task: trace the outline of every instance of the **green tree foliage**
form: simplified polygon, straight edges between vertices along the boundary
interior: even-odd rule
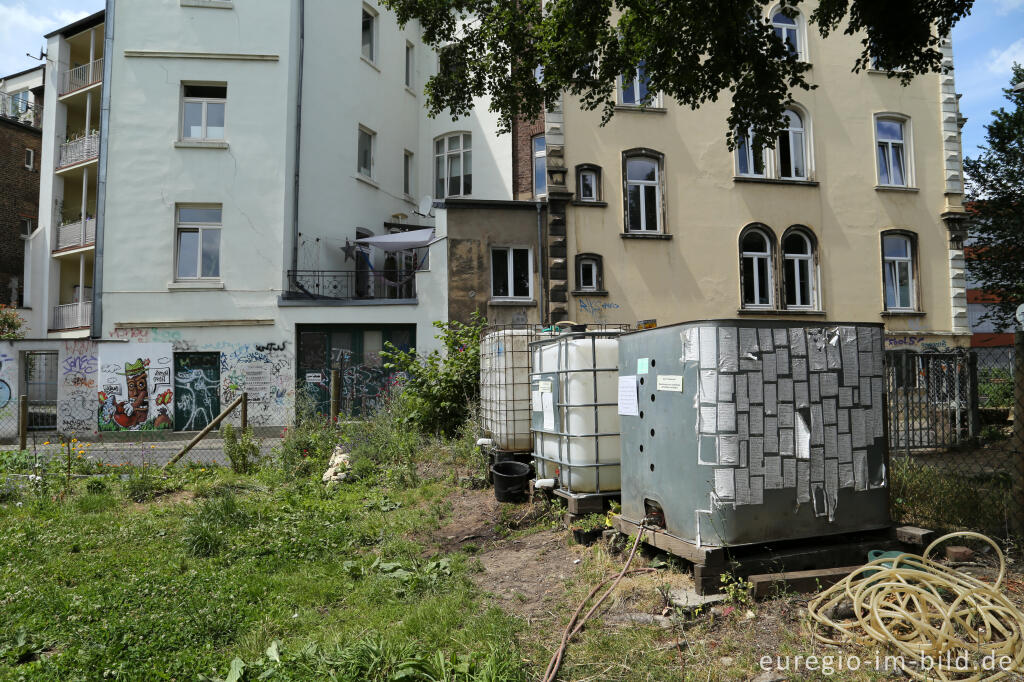
[[[401,351],[389,343],[382,353],[386,368],[405,374],[403,390],[409,403],[410,419],[423,431],[453,437],[469,416],[471,407],[479,398],[480,334],[487,321],[475,312],[468,323],[456,322],[434,322],[434,326],[442,331],[435,337],[442,342],[444,353],[434,351],[427,355],[417,354],[415,350]]]
[[[1005,97],[1014,106],[1008,112],[1004,107],[992,112],[993,121],[986,125],[986,145],[980,148],[979,157],[964,159],[964,167],[968,180],[967,196],[974,219],[971,229],[971,251],[967,263],[972,280],[1000,301],[991,304],[983,319],[992,321],[999,329],[1015,328],[1015,309],[1024,299],[1024,92],[1014,92],[1011,86],[1024,83],[1024,67],[1014,63],[1010,89],[1004,90]]]
[[[579,98],[586,110],[602,109],[605,122],[614,114],[616,76],[634,73],[643,64],[651,93],[659,92],[692,109],[723,96],[731,97],[728,140],[731,147],[736,141],[736,133],[752,126],[756,135],[771,140],[783,127],[783,113],[794,89],[814,88],[805,77],[810,66],[789,51],[764,17],[769,0],[546,0],[499,0],[382,0],[397,16],[400,23],[419,21],[425,41],[441,51],[440,70],[427,81],[426,92],[432,116],[448,111],[455,118],[470,112],[474,98],[488,95],[505,131],[517,117],[533,120],[564,91]],[[872,60],[905,83],[916,75],[941,69],[940,39],[970,10],[974,0],[818,0],[816,6],[797,0],[782,0],[786,12],[802,11],[823,38],[839,32],[858,37],[863,49],[851,68],[856,72],[868,67]]]

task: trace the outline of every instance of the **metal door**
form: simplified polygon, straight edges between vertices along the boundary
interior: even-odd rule
[[[54,351],[32,351],[25,353],[24,374],[28,404],[28,429],[38,431],[56,431],[58,353]]]

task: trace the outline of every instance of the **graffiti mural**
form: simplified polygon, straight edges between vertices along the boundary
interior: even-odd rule
[[[173,389],[171,383],[172,352],[170,343],[130,343],[104,345],[100,356],[98,425],[100,431],[123,430],[148,430],[169,429],[173,427]]]
[[[174,406],[175,431],[196,431],[201,430],[220,413],[220,353],[174,353]]]

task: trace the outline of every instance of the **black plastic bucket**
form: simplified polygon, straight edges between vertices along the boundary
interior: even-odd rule
[[[495,463],[491,468],[495,497],[500,502],[520,502],[526,498],[528,491],[528,482],[530,478],[530,466],[521,462],[508,460]]]

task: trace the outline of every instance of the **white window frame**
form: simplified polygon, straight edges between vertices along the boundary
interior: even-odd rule
[[[415,48],[412,42],[406,41],[405,48],[405,75],[404,82],[406,88],[412,89],[415,82]]]
[[[361,124],[358,126],[357,141],[357,158],[356,171],[357,175],[364,178],[373,179],[375,170],[376,140],[376,132]],[[361,138],[364,134],[369,137],[370,147],[370,160],[369,173],[364,172],[361,164],[360,143]]]
[[[411,197],[415,191],[415,183],[414,185],[415,176],[414,153],[406,149],[403,155],[403,192],[406,197]]]
[[[534,270],[533,251],[532,247],[525,245],[491,245],[490,250],[491,267],[490,274],[490,299],[501,301],[532,301],[534,294],[533,274]],[[528,257],[528,276],[529,294],[525,296],[514,296],[514,284],[515,278],[513,252],[517,250],[526,250]],[[509,295],[505,296],[496,295],[494,289],[494,272],[495,252],[504,250],[507,261],[507,283]]]
[[[624,210],[625,229],[626,233],[643,234],[660,234],[664,232],[662,211],[664,202],[662,186],[662,160],[660,156],[637,153],[627,155],[623,164]],[[654,181],[646,180],[629,180],[628,175],[628,165],[630,160],[642,158],[653,161],[655,165],[656,176]],[[640,227],[635,228],[629,224],[629,213],[628,202],[629,190],[631,186],[641,187],[640,194]],[[647,229],[646,224],[646,193],[642,187],[654,186],[656,190],[656,216],[657,224],[654,229]]]
[[[816,242],[806,230],[794,228],[784,234],[780,243],[783,263],[782,276],[783,280],[782,295],[783,303],[786,309],[809,310],[818,310],[818,277],[816,257],[817,253]],[[806,262],[807,266],[808,288],[809,301],[790,304],[786,299],[786,288],[788,273],[788,261],[794,261],[794,290],[799,300],[801,280],[799,262]],[[787,253],[785,246],[786,241],[793,236],[799,236],[807,244],[807,254]]]
[[[364,3],[361,7],[360,26],[361,31],[360,46],[360,58],[370,64],[376,66],[378,52],[379,32],[378,28],[379,22],[379,13],[369,5]],[[365,47],[363,43],[363,24],[364,16],[368,16],[371,20],[370,35],[369,55],[366,54]]]
[[[876,113],[873,118],[873,129],[875,145],[874,154],[876,169],[876,177],[879,187],[914,188],[914,173],[912,135],[911,119],[904,115],[890,112]],[[892,154],[894,145],[898,145],[902,148],[903,164],[903,184],[892,183]],[[880,121],[890,121],[900,123],[904,139],[884,138],[880,137],[878,127]],[[879,150],[884,145],[886,155],[888,182],[882,182],[882,167],[879,161]]]
[[[25,161],[24,165],[27,170],[33,171],[35,167],[35,156],[34,149],[26,148],[25,151]]]
[[[577,266],[577,286],[579,291],[595,292],[599,290],[599,273],[600,267],[597,259],[589,256],[584,256],[579,259]],[[584,284],[583,270],[588,265],[592,270],[592,284],[588,286]]]
[[[775,306],[775,297],[773,252],[774,244],[773,240],[766,230],[760,227],[753,227],[745,230],[741,233],[740,245],[741,267],[741,305],[743,309],[754,310],[772,310]],[[752,271],[754,278],[755,301],[758,297],[763,287],[767,294],[767,303],[749,303],[744,300],[745,284],[742,280],[743,266],[748,258],[753,261]],[[763,239],[766,245],[767,252],[743,251],[743,242],[750,233],[758,233]],[[762,283],[757,265],[758,260],[766,260],[767,283]]]
[[[181,83],[180,125],[179,130],[179,140],[185,142],[224,142],[226,138],[227,123],[226,98],[227,83],[189,83]],[[188,102],[197,102],[202,104],[201,137],[187,137],[185,110]],[[208,106],[212,103],[218,103],[224,106],[224,134],[220,137],[212,138],[208,136]],[[185,97],[185,88],[190,86],[201,87],[224,87],[226,96],[222,98],[204,97]]]
[[[651,93],[648,87],[648,91],[651,95],[649,103],[644,104],[639,96],[641,79],[641,72],[645,72],[643,64],[638,67],[636,71],[632,76],[632,80],[631,85],[634,90],[635,97],[637,101],[632,103],[624,101],[625,86],[626,82],[625,74],[620,74],[616,79],[616,85],[617,91],[616,102],[617,106],[629,108],[662,108],[662,98],[660,92]]]
[[[917,276],[914,265],[916,253],[916,240],[904,233],[895,232],[882,234],[883,295],[884,310],[898,312],[913,312],[917,310]],[[902,263],[907,267],[909,294],[909,307],[889,305],[889,290],[887,274],[891,269],[893,277],[894,292],[893,299],[898,304],[900,291],[899,286],[899,267]],[[907,246],[907,256],[887,256],[885,252],[885,243],[886,239],[898,239],[904,241]]]
[[[796,54],[799,60],[804,62],[808,62],[806,23],[802,12],[797,11],[796,16],[792,19],[795,23],[795,28],[787,24],[776,24],[775,18],[778,14],[782,14],[782,5],[775,5],[768,14],[769,22],[773,30],[794,30],[796,39]]]
[[[467,197],[472,195],[472,187],[469,193],[465,191],[466,164],[467,156],[472,166],[472,134],[467,131],[454,131],[433,139],[433,163],[434,189],[436,193],[439,179],[443,184],[443,194],[434,198],[441,199],[449,197]],[[460,191],[456,194],[450,193],[449,188],[451,159],[459,156],[460,172]],[[449,150],[449,138],[459,136],[459,150]],[[443,176],[438,175],[438,160],[443,160]],[[443,142],[443,151],[437,152],[438,141]],[[465,146],[468,138],[471,146]],[[472,178],[472,169],[469,174]]]
[[[194,282],[199,281],[218,282],[222,280],[223,273],[221,259],[223,251],[223,204],[176,204],[175,209],[175,215],[173,281],[178,282]],[[179,276],[180,234],[185,231],[193,231],[198,232],[196,271],[196,277]],[[217,276],[203,276],[202,271],[202,253],[204,232],[215,230],[218,234],[218,257]],[[221,221],[217,223],[195,222],[181,222],[180,213],[181,208],[190,209],[218,209],[221,213]]]
[[[546,152],[546,139],[544,133],[531,137],[532,190],[534,197],[538,198],[547,196]],[[544,159],[544,171],[543,175],[544,187],[543,191],[538,191],[538,182],[537,163],[539,159]],[[544,148],[538,152],[537,145],[538,141],[544,141]]]

